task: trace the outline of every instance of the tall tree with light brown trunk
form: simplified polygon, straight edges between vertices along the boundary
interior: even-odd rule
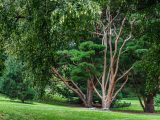
[[[99,26],[103,26],[99,28],[102,28],[96,31],[100,31],[92,33],[101,37],[99,38],[102,38],[102,45],[104,45],[106,47],[104,51],[103,68],[103,72],[100,78],[96,77],[99,84],[101,88],[101,92],[100,93],[94,85],[94,88],[97,94],[101,99],[102,103],[102,108],[105,109],[110,109],[111,105],[113,101],[124,86],[127,83],[128,79],[128,74],[132,68],[132,67],[125,71],[121,74],[119,74],[119,70],[120,58],[123,52],[124,54],[124,48],[127,42],[131,39],[132,35],[132,29],[133,21],[130,22],[131,28],[129,33],[128,34],[127,36],[125,33],[126,38],[125,39],[123,34],[124,30],[124,26],[127,21],[126,15],[121,21],[120,18],[118,20],[119,13],[115,14],[117,15],[112,15],[109,6],[106,10],[105,15],[106,16],[105,21],[103,18],[103,22],[101,22]],[[121,83],[120,88],[116,89],[118,83]]]

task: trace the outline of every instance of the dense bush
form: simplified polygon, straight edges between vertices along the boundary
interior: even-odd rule
[[[160,106],[160,94],[158,94],[154,99],[155,106]]]
[[[25,76],[24,69],[25,69],[23,64],[19,61],[11,57],[10,58],[9,57],[7,61],[6,59],[5,66],[6,68],[4,72],[2,77],[1,78],[1,91],[10,98],[13,99],[18,99],[22,101],[23,102],[27,100],[32,100],[34,97],[34,90],[31,85],[30,81],[27,81],[26,77]]]

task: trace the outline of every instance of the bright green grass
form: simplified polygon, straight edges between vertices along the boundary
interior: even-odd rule
[[[135,99],[127,99],[121,100],[122,104],[124,102],[131,103],[131,106],[127,107],[119,108],[114,109],[116,110],[128,111],[137,112],[143,112],[143,110],[139,102],[140,101],[136,99],[138,98],[133,98]],[[160,107],[155,107],[156,112],[159,112],[160,111]]]
[[[115,112],[108,112],[97,110],[90,110],[86,108],[67,107],[61,106],[51,105],[38,103],[30,104],[24,104],[16,102],[11,102],[3,97],[0,97],[0,116],[2,116],[3,116],[3,120],[160,120],[160,115],[156,114],[150,115],[152,114],[146,115],[148,114],[134,114]],[[0,119],[1,120],[2,118],[0,117]]]

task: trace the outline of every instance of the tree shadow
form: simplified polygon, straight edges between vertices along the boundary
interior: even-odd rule
[[[114,112],[129,113],[134,114],[160,114],[160,111],[158,110],[153,113],[146,113],[142,111],[138,110],[111,110]]]
[[[22,102],[19,100],[6,99],[0,99],[0,102],[10,102],[14,103],[25,104],[34,105],[36,104],[32,101],[28,101]]]

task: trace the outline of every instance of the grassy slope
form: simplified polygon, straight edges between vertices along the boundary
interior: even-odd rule
[[[136,99],[125,99],[120,101],[123,102],[131,103],[131,106],[122,108],[116,108],[116,110],[128,111],[137,112],[142,112],[143,110],[141,106],[140,105],[139,101],[135,98]],[[160,112],[160,107],[155,107],[156,112]]]
[[[0,99],[0,116],[3,115],[3,119],[6,120],[90,120],[88,119],[93,120],[158,120],[160,119],[160,115],[155,115],[137,114],[122,113],[116,112],[108,112],[92,110],[87,109],[83,108],[70,107],[66,107],[53,105],[42,104],[38,103],[30,104],[24,104],[15,102],[11,102],[8,100],[2,97]]]

